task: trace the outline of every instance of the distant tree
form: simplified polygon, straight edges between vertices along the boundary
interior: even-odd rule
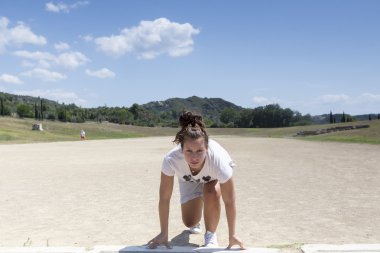
[[[177,111],[173,110],[171,110],[171,114],[173,119],[177,119],[178,118],[178,114]]]
[[[267,105],[264,107],[261,106],[253,109],[253,127],[263,127],[267,128],[278,127],[285,127],[290,126],[290,124],[294,122],[293,118],[298,115],[296,115],[290,108],[283,109],[277,104],[270,104],[272,105]]]
[[[70,120],[71,118],[71,116],[69,112],[67,111],[65,107],[61,107],[63,108],[59,108],[57,111],[58,120],[64,122],[66,122]]]
[[[6,104],[6,100],[2,97],[0,97],[0,116],[8,116],[6,115],[10,116],[11,115],[11,111],[9,107]]]
[[[0,115],[3,116],[5,115],[4,102],[4,100],[1,96],[0,101]]]
[[[336,117],[334,115],[333,123],[336,123]]]
[[[37,104],[35,101],[34,108],[34,112],[35,120],[38,120],[39,118],[39,114],[37,106]]]
[[[139,115],[138,114],[139,105],[136,103],[134,103],[129,109],[129,110],[133,115],[134,116],[134,120],[137,120]]]
[[[129,111],[125,109],[123,109],[118,111],[118,123],[121,124],[129,124],[133,121],[133,117],[134,117],[132,113]]]
[[[310,114],[303,115],[297,112],[297,114],[296,114],[294,122],[291,124],[294,126],[300,126],[311,125],[312,123],[312,118]]]
[[[47,115],[47,119],[50,120],[54,121],[56,118],[56,116],[52,113],[48,113]]]
[[[25,104],[19,104],[17,107],[16,111],[20,118],[31,117],[29,116],[33,115],[31,111],[31,107],[30,109],[29,105]]]
[[[346,115],[346,122],[353,122],[354,120],[354,118],[350,115]]]
[[[341,122],[346,122],[346,117],[344,112],[343,112],[341,120]]]
[[[373,120],[372,119],[372,117],[370,113],[369,115],[369,121]]]
[[[379,113],[377,119],[380,120],[380,115]]]
[[[330,124],[334,123],[334,121],[332,111],[330,111]]]
[[[41,115],[40,120],[44,121],[42,120],[44,120],[43,111],[44,113],[43,100],[42,98],[40,101],[40,117]]]
[[[221,122],[226,124],[233,123],[237,120],[238,116],[237,112],[233,109],[231,108],[227,108],[223,110],[220,116],[220,120]]]
[[[282,127],[289,127],[291,122],[294,115],[294,113],[291,109],[287,108],[285,109],[280,111],[280,115],[281,115],[280,117],[282,121]]]
[[[251,109],[243,109],[239,114],[237,120],[237,126],[243,128],[248,128],[253,127],[253,117],[254,119],[253,110]]]

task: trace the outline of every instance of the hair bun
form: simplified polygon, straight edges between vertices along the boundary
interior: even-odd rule
[[[184,111],[180,116],[179,121],[181,127],[184,128],[188,127],[189,125],[192,127],[196,127],[197,125],[202,128],[204,128],[204,125],[202,116],[194,114],[193,113],[188,111]]]

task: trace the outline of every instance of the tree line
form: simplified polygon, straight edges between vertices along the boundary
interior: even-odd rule
[[[170,108],[165,111],[155,111],[144,107],[135,103],[130,107],[109,107],[105,106],[94,108],[82,108],[72,104],[65,105],[39,98],[32,101],[11,101],[0,94],[0,116],[10,116],[24,118],[33,118],[40,121],[47,120],[57,120],[63,122],[71,122],[82,123],[86,121],[109,122],[121,124],[155,127],[155,126],[172,127],[178,127],[178,117],[184,108],[175,110]],[[248,128],[267,128],[296,126],[313,124],[312,116],[309,114],[304,115],[288,108],[281,108],[278,103],[254,108],[227,108],[221,111],[218,116],[212,115],[203,115],[205,122],[208,127]],[[356,120],[351,115],[343,113],[340,117],[330,111],[329,117],[330,123],[349,122]],[[369,115],[369,120],[375,119],[376,115]],[[378,114],[376,119],[380,119],[380,114]]]

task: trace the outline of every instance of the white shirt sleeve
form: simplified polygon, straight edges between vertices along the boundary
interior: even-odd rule
[[[221,159],[219,165],[219,169],[217,172],[217,177],[218,181],[222,184],[225,183],[232,177],[233,173],[233,166],[234,164],[232,160],[228,161],[228,159]]]
[[[168,156],[166,156],[163,161],[162,165],[162,169],[161,170],[165,175],[170,176],[174,176],[175,174],[175,172],[172,166],[170,161],[170,157]]]
[[[215,141],[212,145],[213,153],[213,166],[216,171],[216,176],[219,182],[222,184],[226,182],[232,177],[233,173],[233,168],[237,166],[236,165],[231,158],[227,151],[221,146],[217,143]]]

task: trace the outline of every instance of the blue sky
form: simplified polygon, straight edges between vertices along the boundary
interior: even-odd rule
[[[66,103],[75,103],[83,107],[112,106],[128,106],[177,97],[185,98],[194,95],[202,97],[219,97],[244,107],[251,108],[272,103],[314,115],[330,112],[356,114],[380,113],[380,0],[321,0],[317,1],[303,0],[296,1],[272,0],[181,0],[94,0],[82,1],[0,0],[0,91],[17,94],[38,96]]]

